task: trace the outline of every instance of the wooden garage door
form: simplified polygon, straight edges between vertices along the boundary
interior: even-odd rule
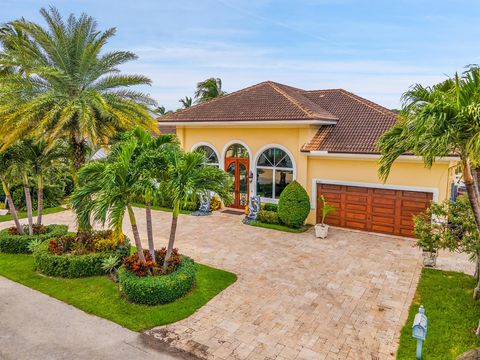
[[[413,216],[422,212],[427,208],[433,197],[433,193],[412,191],[383,189],[366,187],[325,184],[319,183],[317,187],[317,223],[321,222],[321,216],[322,204],[319,197],[323,194],[327,201],[336,207],[336,211],[330,214],[325,222],[330,225],[403,236],[413,237]]]

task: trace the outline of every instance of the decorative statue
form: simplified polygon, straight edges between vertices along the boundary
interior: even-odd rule
[[[256,196],[251,196],[250,198],[249,211],[247,218],[249,220],[255,221],[257,219],[257,215],[260,210],[260,202],[261,204],[260,196],[258,195]]]
[[[200,205],[198,210],[193,212],[192,211],[192,215],[197,216],[204,216],[209,215],[211,214],[210,205],[210,194],[208,193],[201,193],[200,195],[199,193],[200,201]]]

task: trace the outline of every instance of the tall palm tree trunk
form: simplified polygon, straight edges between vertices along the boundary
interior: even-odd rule
[[[38,175],[37,180],[37,225],[41,225],[42,223],[43,203],[43,189],[44,191],[43,184],[43,177],[42,175]]]
[[[173,250],[176,234],[176,230],[177,226],[179,210],[179,203],[177,200],[174,204],[172,215],[171,227],[168,246],[167,248],[167,252],[164,260],[163,267],[163,271],[166,271],[168,266],[168,262],[170,258],[171,254]]]
[[[74,173],[75,174],[72,174],[75,184],[77,181],[77,173],[80,168],[85,164],[84,147],[84,142],[83,140],[79,140],[74,136],[73,135],[70,139],[70,143],[72,154],[72,161]]]
[[[148,241],[149,251],[153,261],[155,261],[155,252],[154,245],[153,232],[152,225],[151,208],[151,204],[147,200],[145,209],[146,213],[147,236]]]
[[[24,172],[23,177],[23,184],[25,196],[27,211],[28,223],[29,235],[33,235],[33,219],[32,202],[31,197],[30,188],[28,184],[28,178],[26,174]]]
[[[463,176],[468,198],[469,198],[477,229],[480,233],[480,198],[477,181],[477,177],[472,175],[472,171],[468,158],[462,162],[463,169]],[[477,271],[477,285],[474,290],[474,299],[480,299],[480,275]],[[477,263],[477,267],[479,267],[480,258],[478,255],[476,258]]]
[[[10,213],[15,223],[15,225],[19,234],[22,235],[24,234],[23,229],[19,221],[18,215],[14,205],[12,197],[7,184],[4,180],[2,183],[3,191],[7,199],[7,201],[9,208]]]
[[[131,206],[127,206],[127,210],[129,215],[129,217],[131,224],[132,230],[134,237],[135,243],[139,257],[139,259],[143,261],[143,262],[147,261],[143,253],[143,250],[138,229],[136,221],[135,215]]]

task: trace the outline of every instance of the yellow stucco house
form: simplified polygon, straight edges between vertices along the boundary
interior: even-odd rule
[[[280,194],[287,184],[295,179],[308,191],[311,201],[311,210],[307,223],[319,222],[319,195],[323,194],[338,210],[328,218],[328,223],[338,226],[408,236],[412,235],[412,215],[425,209],[430,201],[441,201],[449,196],[452,175],[455,167],[455,158],[443,158],[438,160],[431,169],[426,169],[421,160],[413,156],[406,155],[397,160],[386,183],[380,181],[377,174],[379,154],[375,146],[378,137],[395,123],[396,115],[388,109],[341,89],[307,91],[273,82],[267,81],[190,108],[161,117],[158,122],[161,130],[175,130],[183,148],[188,151],[201,148],[206,152],[209,163],[224,169],[232,175],[235,181],[233,190],[234,200],[233,207],[242,208],[247,204],[251,195],[260,195],[263,202],[277,202]]]

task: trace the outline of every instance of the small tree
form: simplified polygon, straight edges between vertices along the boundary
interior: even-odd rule
[[[23,229],[19,221],[17,212],[12,198],[8,184],[9,176],[9,168],[11,164],[11,151],[5,152],[0,152],[0,181],[9,207],[9,211],[12,216],[16,226],[18,234],[24,235]]]
[[[321,223],[323,227],[325,224],[325,219],[328,215],[336,210],[336,207],[328,203],[325,198],[324,195],[320,195],[320,198],[322,202],[322,221]]]
[[[294,181],[287,185],[280,195],[278,206],[278,215],[282,222],[288,226],[297,228],[303,225],[310,212],[310,202],[308,194],[304,188],[296,181]]]

